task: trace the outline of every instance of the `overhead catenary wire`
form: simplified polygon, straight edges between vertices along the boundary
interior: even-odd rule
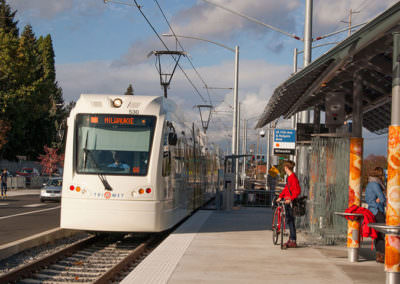
[[[183,52],[184,51],[185,53],[185,50],[182,45],[175,33],[170,23],[163,10],[159,4],[158,0],[154,0],[155,3],[159,9],[162,15],[170,29],[176,41],[179,45]],[[189,62],[195,72],[204,85],[206,89],[210,104],[212,105],[213,104],[211,98],[208,88],[208,86],[194,65],[189,57],[186,57],[186,58]]]
[[[142,10],[142,7],[139,5],[138,4],[136,0],[133,0],[135,4],[135,5],[139,11],[158,38],[166,49],[166,50],[170,51],[170,50],[157,31],[148,18],[144,13]],[[206,101],[192,81],[184,70],[179,63],[177,65],[196,92],[203,101],[203,102],[207,102]],[[176,62],[176,59],[173,55],[172,57]]]
[[[289,33],[283,30],[265,23],[252,17],[239,12],[233,10],[216,3],[212,1],[206,0],[201,0],[209,4],[213,5],[231,13],[251,21],[261,25],[277,32],[285,35],[294,39],[303,41],[303,39],[299,37],[294,34]]]

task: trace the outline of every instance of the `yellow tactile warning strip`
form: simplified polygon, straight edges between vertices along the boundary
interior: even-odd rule
[[[167,283],[172,273],[199,230],[212,213],[212,211],[198,211],[165,240],[149,255],[120,283],[126,284],[137,283],[148,283],[156,284],[159,283]]]

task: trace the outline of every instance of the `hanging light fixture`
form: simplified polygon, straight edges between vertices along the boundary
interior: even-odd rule
[[[148,58],[149,57],[154,54],[156,58],[156,68],[159,74],[160,78],[160,83],[164,90],[164,97],[167,98],[167,89],[168,89],[173,76],[177,66],[181,57],[182,56],[186,56],[186,53],[182,51],[177,51],[163,50],[161,51],[153,51],[148,54]]]
[[[196,108],[196,106],[199,110],[201,122],[203,129],[203,130],[205,134],[208,128],[211,117],[211,112],[213,108],[213,106],[211,105],[195,105],[194,108]]]

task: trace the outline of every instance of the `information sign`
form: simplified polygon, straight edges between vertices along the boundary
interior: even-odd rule
[[[274,132],[274,137],[273,144],[274,154],[282,154],[293,155],[295,154],[296,142],[296,131],[291,129],[275,129]]]

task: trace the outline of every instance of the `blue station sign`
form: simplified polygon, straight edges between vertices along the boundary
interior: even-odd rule
[[[296,131],[291,129],[275,129],[274,132],[274,140],[273,144],[274,154],[286,154],[291,155],[295,154],[296,142]]]

